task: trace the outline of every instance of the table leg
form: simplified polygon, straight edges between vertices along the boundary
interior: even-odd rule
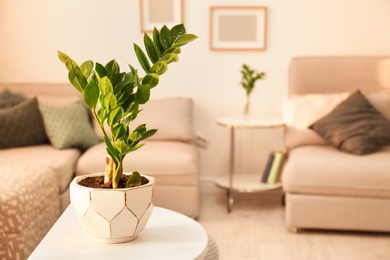
[[[234,161],[235,153],[235,148],[234,150],[235,142],[235,135],[234,131],[235,129],[232,125],[230,128],[230,157],[229,176],[229,183],[228,194],[228,199],[227,204],[228,202],[227,209],[228,213],[230,213],[232,211],[234,202],[233,191],[233,177],[235,166],[235,159]]]

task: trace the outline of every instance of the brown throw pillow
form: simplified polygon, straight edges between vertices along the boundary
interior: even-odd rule
[[[32,98],[10,108],[0,110],[0,149],[34,145],[41,144],[47,141],[47,138],[43,124],[42,118],[38,106],[37,98]]]
[[[313,130],[329,143],[333,145],[340,150],[352,154],[363,155],[373,153],[380,150],[384,146],[390,144],[390,121],[385,118],[379,111],[375,109],[367,99],[360,91],[356,91],[336,107],[333,111],[309,126],[309,128]]]

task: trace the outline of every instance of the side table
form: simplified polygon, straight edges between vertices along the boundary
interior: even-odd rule
[[[242,116],[231,116],[227,117],[222,117],[217,119],[216,123],[221,126],[229,128],[230,134],[230,155],[229,174],[216,179],[216,185],[219,187],[227,190],[227,210],[229,213],[232,211],[234,203],[233,191],[242,192],[259,192],[277,189],[282,187],[282,183],[271,184],[261,183],[259,176],[254,176],[254,174],[240,174],[239,178],[234,174],[235,164],[235,131],[239,128],[271,128],[284,127],[284,122],[280,119],[271,119],[257,118]]]
[[[137,259],[141,260],[156,259],[175,259],[179,260],[186,259],[203,259],[207,253],[208,241],[208,236],[205,230],[199,223],[192,219],[179,213],[164,208],[154,207],[152,214],[144,230],[139,234],[137,239],[126,243],[110,244],[99,243],[90,240],[77,219],[72,207],[70,205],[61,216],[49,232],[30,256],[29,260],[40,259],[38,260],[49,259],[63,260],[76,259],[91,259],[95,260],[106,259]]]

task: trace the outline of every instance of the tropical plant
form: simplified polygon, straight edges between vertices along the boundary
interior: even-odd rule
[[[265,72],[259,72],[252,69],[247,65],[243,63],[241,72],[242,76],[241,83],[242,87],[245,89],[246,93],[246,100],[244,112],[246,114],[248,114],[249,110],[250,99],[250,95],[252,92],[255,86],[256,81],[265,77]]]
[[[66,66],[70,83],[83,95],[85,103],[92,113],[99,125],[106,145],[106,149],[109,156],[106,160],[104,183],[110,185],[115,189],[123,175],[123,161],[126,155],[137,150],[143,146],[141,142],[155,134],[158,129],[148,129],[144,123],[132,129],[131,123],[141,110],[141,105],[145,104],[150,99],[150,92],[159,82],[159,76],[166,72],[170,63],[178,61],[182,46],[196,39],[197,35],[187,34],[183,23],[170,28],[164,25],[160,30],[154,28],[152,38],[148,34],[144,34],[144,45],[147,54],[134,42],[134,50],[139,63],[146,74],[141,78],[136,68],[129,64],[130,72],[121,72],[119,65],[115,59],[110,61],[104,66],[99,63],[88,60],[79,65],[66,54],[58,50],[58,57]],[[135,171],[128,180],[126,187],[141,185],[141,175]],[[110,131],[105,131],[105,123],[109,126]]]

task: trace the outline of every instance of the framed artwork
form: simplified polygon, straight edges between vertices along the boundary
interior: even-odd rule
[[[267,8],[263,6],[214,6],[210,8],[210,41],[209,45],[211,50],[236,51],[241,51],[245,50],[250,51],[260,51],[265,50],[266,46]]]
[[[160,29],[163,25],[167,25],[168,28],[170,28],[177,24],[183,23],[183,0],[140,0],[140,18],[141,32],[152,32],[154,27]]]

